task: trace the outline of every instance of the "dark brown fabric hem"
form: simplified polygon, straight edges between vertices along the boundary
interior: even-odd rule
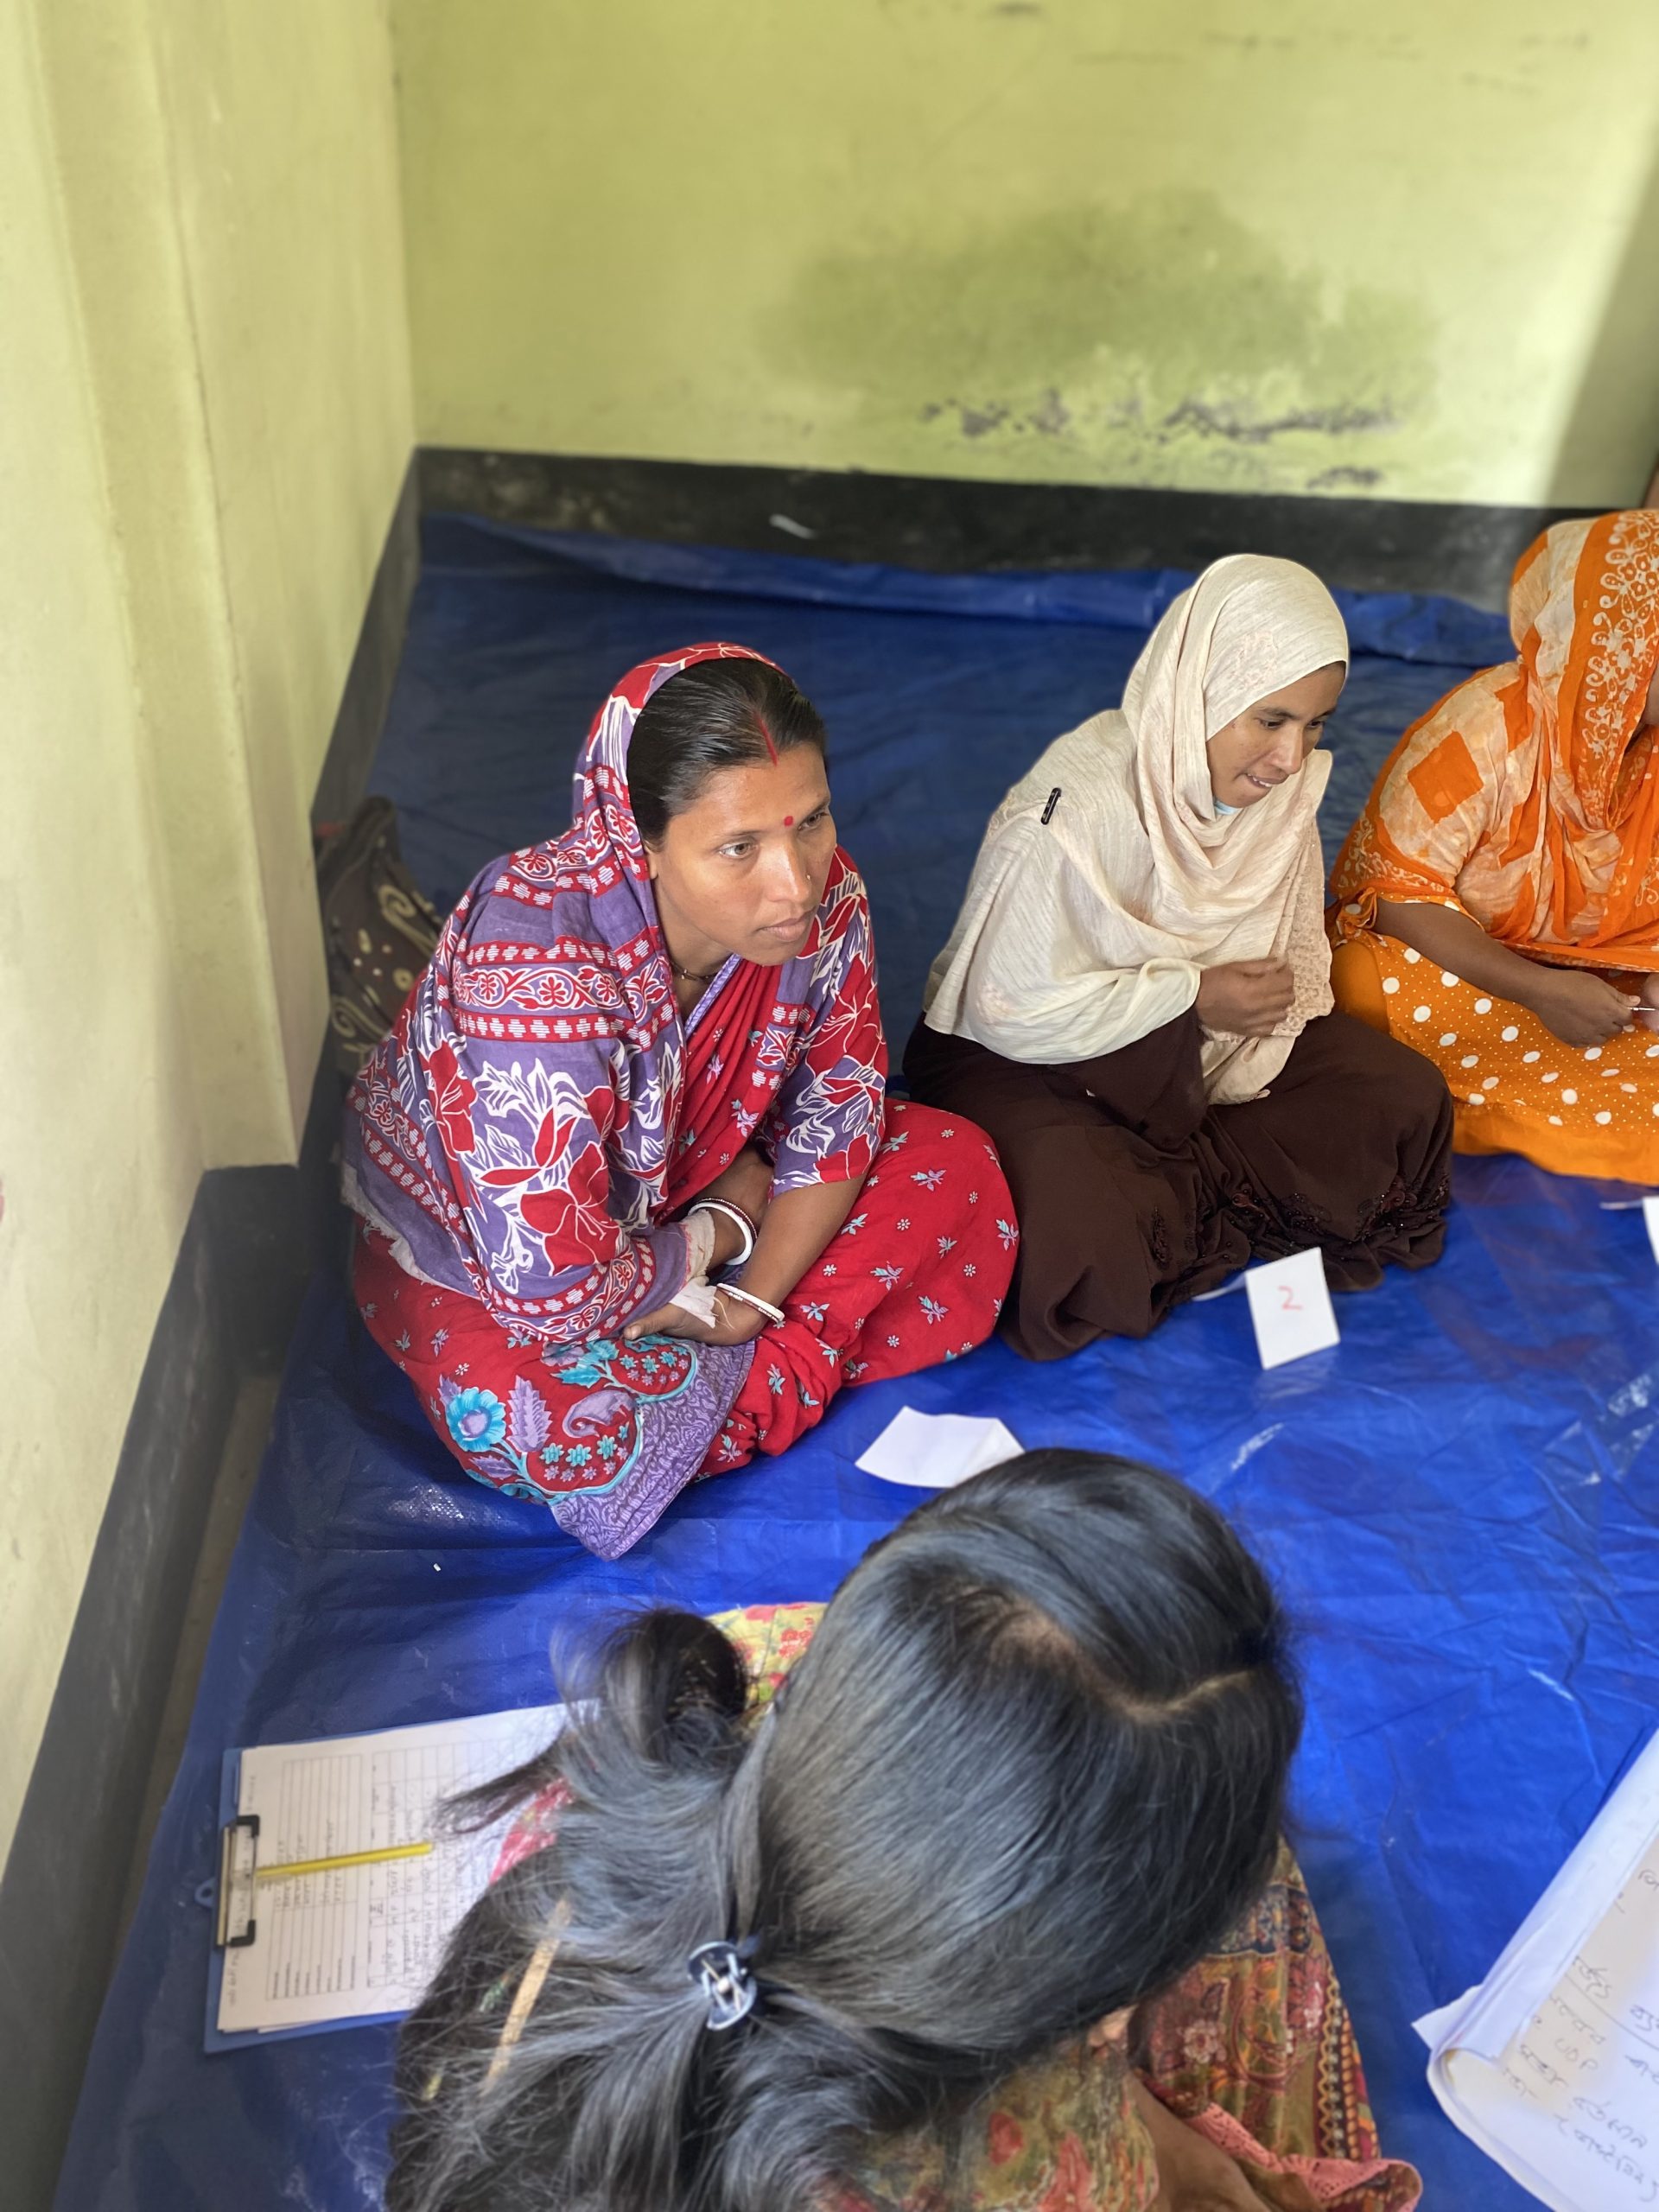
[[[1000,1326],[1012,1347],[1033,1361],[1063,1357],[1103,1334],[1143,1338],[1175,1306],[1214,1288],[1246,1264],[1318,1246],[1333,1290],[1372,1288],[1388,1264],[1420,1268],[1438,1258],[1444,1242],[1452,1111],[1440,1073],[1421,1056],[1338,1013],[1307,1026],[1266,1096],[1247,1104],[1209,1109],[1203,1092],[1198,1020],[1192,1011],[1134,1045],[1094,1061],[1052,1067],[1013,1063],[970,1041],[918,1027],[905,1052],[905,1072],[918,1099],[980,1123],[997,1144],[1023,1232],[1019,1266]]]

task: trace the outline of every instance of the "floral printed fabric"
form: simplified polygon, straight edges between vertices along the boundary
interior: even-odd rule
[[[1509,609],[1517,658],[1467,679],[1410,728],[1386,764],[1338,860],[1332,879],[1337,943],[1357,940],[1374,927],[1376,900],[1437,903],[1465,912],[1497,941],[1559,963],[1649,972],[1659,969],[1659,746],[1643,720],[1647,692],[1659,659],[1659,512],[1636,511],[1558,524],[1538,538],[1516,566]]]
[[[884,1141],[847,1224],[784,1302],[785,1323],[766,1330],[753,1346],[753,1357],[706,1461],[706,1472],[741,1465],[757,1452],[775,1456],[818,1421],[839,1387],[897,1377],[955,1359],[989,1337],[1011,1278],[1018,1243],[1013,1205],[994,1147],[976,1124],[907,1101],[890,1102]]]
[[[360,1310],[375,1339],[409,1376],[435,1428],[467,1472],[496,1488],[547,1503],[558,1523],[602,1557],[615,1557],[644,1535],[688,1481],[780,1452],[817,1421],[842,1384],[907,1374],[969,1351],[990,1334],[1012,1271],[1017,1240],[1007,1189],[989,1143],[973,1124],[898,1100],[887,1106],[882,1148],[847,1223],[785,1302],[785,1320],[741,1347],[707,1346],[671,1337],[599,1336],[580,1344],[551,1343],[528,1325],[506,1325],[481,1300],[414,1279],[399,1264],[388,1238],[365,1224],[358,1243],[355,1287]]]
[[[1135,2017],[1130,2057],[1143,2082],[1172,2110],[1238,2162],[1258,2194],[1280,2212],[1413,2212],[1421,2191],[1414,2169],[1381,2157],[1353,2031],[1313,1909],[1292,1854],[1283,1847],[1265,1895],[1220,1949]],[[1152,2212],[1159,2182],[1151,2140],[1130,2100],[1124,2058],[1072,2045],[1011,2075],[955,2131],[923,2130],[880,2145],[821,2212]],[[800,1602],[742,1609],[714,1617],[741,1653],[752,1679],[751,1711],[762,1712],[810,1639],[825,1607]],[[528,1806],[504,1844],[493,1878],[555,1840],[563,1789],[556,1786]]]
[[[1333,989],[1343,1009],[1420,1052],[1441,1069],[1454,1102],[1459,1152],[1518,1154],[1554,1173],[1650,1182],[1659,1176],[1659,1045],[1642,1029],[1586,1049],[1562,1045],[1528,1007],[1476,988],[1379,929],[1377,901],[1441,906],[1465,914],[1496,940],[1552,965],[1587,968],[1632,994],[1640,974],[1659,970],[1659,742],[1642,718],[1659,653],[1659,512],[1637,511],[1558,524],[1535,542],[1516,567],[1510,601],[1516,659],[1469,677],[1408,730],[1384,767],[1332,873]]]
[[[344,1187],[353,1206],[388,1236],[410,1274],[480,1301],[502,1323],[561,1344],[614,1335],[633,1315],[665,1303],[685,1278],[684,1236],[668,1217],[753,1135],[774,1160],[778,1191],[861,1175],[881,1135],[886,1068],[864,887],[847,855],[836,853],[812,931],[800,954],[775,969],[731,960],[688,1022],[682,1021],[626,779],[627,744],[638,715],[657,687],[694,664],[721,658],[760,658],[730,645],[690,646],[634,668],[600,708],[575,771],[573,828],[561,837],[507,855],[482,870],[457,905],[393,1032],[376,1050],[351,1092],[344,1148]],[[723,1115],[708,1112],[711,1084]]]
[[[1330,2207],[1333,2212],[1411,2212],[1421,2196],[1415,2170],[1382,2156],[1352,2027],[1312,1901],[1289,1847],[1284,1846],[1264,1895],[1217,1950],[1135,2017],[1130,2054],[1142,2080],[1166,2105],[1236,2158],[1268,2203],[1287,2209]]]
[[[627,744],[639,714],[657,687],[697,662],[754,655],[716,643],[690,647],[633,669],[599,709],[576,769],[572,830],[491,863],[458,904],[397,1024],[353,1086],[344,1147],[344,1188],[365,1224],[356,1262],[359,1303],[373,1336],[411,1377],[439,1433],[468,1472],[496,1487],[546,1501],[562,1525],[601,1556],[614,1557],[645,1532],[686,1482],[785,1446],[817,1420],[841,1381],[906,1373],[983,1341],[1009,1279],[1014,1231],[1006,1185],[981,1132],[885,1103],[887,1063],[864,887],[839,850],[803,952],[775,969],[730,959],[687,1019],[680,1014],[626,779]],[[880,1144],[906,1158],[866,1184],[858,1209],[757,1348],[625,1339],[627,1321],[668,1303],[687,1274],[686,1235],[672,1217],[753,1141],[773,1164],[772,1192],[865,1179]]]

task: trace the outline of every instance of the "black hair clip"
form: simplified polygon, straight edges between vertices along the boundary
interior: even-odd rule
[[[686,1965],[690,1977],[701,1985],[708,2004],[707,2029],[716,2032],[733,2028],[753,2012],[758,2000],[759,1990],[740,1948],[727,1942],[720,1941],[702,1944],[691,1953]]]

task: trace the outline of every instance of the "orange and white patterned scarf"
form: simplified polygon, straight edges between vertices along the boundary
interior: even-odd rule
[[[1518,658],[1468,679],[1409,729],[1384,768],[1339,857],[1332,879],[1338,942],[1371,925],[1377,899],[1459,907],[1497,940],[1566,964],[1659,970],[1659,732],[1643,722],[1646,695],[1659,661],[1659,512],[1637,510],[1557,524],[1535,541],[1517,566],[1511,588],[1510,625]]]

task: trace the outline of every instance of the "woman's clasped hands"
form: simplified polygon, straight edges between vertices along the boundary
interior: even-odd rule
[[[1541,966],[1530,995],[1531,1009],[1554,1037],[1572,1047],[1601,1046],[1631,1027],[1643,1001],[1591,972]]]
[[[738,1345],[753,1342],[767,1325],[767,1316],[760,1308],[726,1294],[715,1284],[715,1320],[705,1321],[682,1306],[670,1304],[629,1324],[622,1333],[629,1342],[650,1335],[668,1335],[713,1345]],[[747,1146],[722,1173],[699,1195],[700,1199],[721,1199],[738,1208],[758,1228],[764,1218],[770,1195],[772,1173],[772,1165],[754,1146]],[[723,1212],[710,1213],[715,1236],[711,1273],[737,1260],[743,1249],[743,1238],[736,1222]]]
[[[1293,969],[1287,961],[1275,957],[1222,963],[1203,970],[1195,1005],[1205,1030],[1253,1039],[1274,1034],[1290,1012],[1294,987]]]

